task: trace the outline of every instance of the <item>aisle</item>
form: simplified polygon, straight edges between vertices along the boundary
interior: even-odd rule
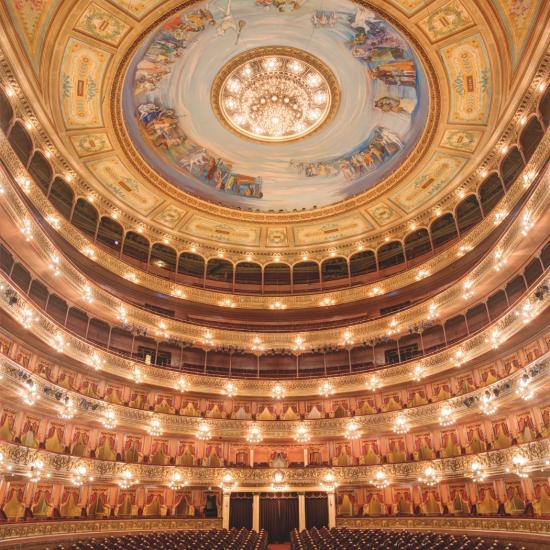
[[[268,546],[268,550],[290,550],[290,543],[286,543],[282,544],[269,544]]]

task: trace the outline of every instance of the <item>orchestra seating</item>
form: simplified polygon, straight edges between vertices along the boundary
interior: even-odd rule
[[[367,530],[339,528],[328,529],[324,527],[320,529],[315,528],[299,532],[295,529],[291,534],[291,550],[334,550],[338,549],[355,550],[418,550],[422,549],[439,550],[520,550],[524,547],[512,543],[461,534],[456,535],[447,533],[404,531]]]
[[[267,533],[263,530],[256,532],[242,528],[229,530],[223,529],[174,531],[94,538],[57,545],[46,550],[162,550],[267,550]]]

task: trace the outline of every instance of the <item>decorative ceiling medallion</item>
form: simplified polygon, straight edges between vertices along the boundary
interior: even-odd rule
[[[326,64],[316,57],[296,48],[271,46],[249,50],[235,57],[224,66],[215,78],[211,93],[212,108],[222,123],[238,134],[251,139],[266,142],[282,142],[300,139],[317,130],[332,118],[338,107],[340,92],[336,77]]]
[[[184,190],[187,205],[233,216],[225,207],[239,209],[238,218],[253,216],[252,212],[281,213],[316,209],[316,218],[322,208],[353,198],[375,188],[381,192],[393,185],[414,166],[430,144],[439,110],[437,88],[431,68],[417,42],[388,15],[374,8],[347,0],[312,1],[281,12],[273,12],[247,0],[231,0],[223,13],[200,1],[170,12],[156,25],[152,25],[128,53],[115,78],[113,100],[115,140],[122,145],[137,172],[173,196]],[[305,66],[303,75],[290,69]],[[252,73],[247,81],[243,77],[243,71]],[[128,193],[117,187],[116,193]]]

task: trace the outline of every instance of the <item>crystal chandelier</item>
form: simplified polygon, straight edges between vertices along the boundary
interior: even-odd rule
[[[523,455],[516,451],[512,458],[512,469],[508,468],[505,470],[508,472],[512,471],[519,477],[524,479],[528,477],[529,475],[525,468],[529,460]]]
[[[149,423],[148,432],[151,436],[156,437],[157,437],[163,434],[162,424],[161,423],[159,418],[153,417],[150,421]]]
[[[21,395],[23,400],[25,404],[29,406],[33,406],[40,398],[37,388],[34,382],[30,381],[22,390]]]
[[[234,397],[237,393],[237,386],[229,380],[225,385],[222,391],[223,394],[230,398]]]
[[[278,470],[274,473],[273,480],[273,481],[271,485],[272,489],[278,491],[285,490],[287,485],[286,484],[284,475],[282,471]]]
[[[480,408],[481,412],[487,416],[494,414],[498,408],[495,402],[495,396],[491,393],[487,392],[481,396],[480,401]]]
[[[517,385],[516,394],[526,401],[532,399],[535,393],[533,389],[528,386],[530,386],[531,378],[525,373],[518,381]]]
[[[189,389],[190,385],[186,378],[182,376],[180,376],[177,380],[175,384],[175,389],[183,393]]]
[[[99,355],[97,352],[93,352],[90,357],[90,362],[92,366],[95,370],[100,370],[102,365],[103,365],[104,361]]]
[[[121,476],[117,483],[121,489],[127,489],[131,487],[133,485],[138,483],[138,479],[134,479],[133,475],[131,471],[126,469],[122,471]]]
[[[144,380],[145,377],[143,373],[139,367],[135,367],[132,372],[132,378],[135,384],[141,384]]]
[[[427,466],[424,470],[423,475],[418,478],[418,481],[428,486],[433,486],[437,484],[440,480],[438,475],[435,469],[431,466]]]
[[[371,391],[376,391],[379,387],[379,380],[377,376],[378,375],[372,374],[366,383],[366,387]]]
[[[407,420],[404,415],[400,414],[396,417],[395,422],[393,428],[394,433],[399,434],[404,434],[408,432],[410,428],[409,427]]]
[[[346,427],[346,429],[344,435],[346,439],[350,440],[354,440],[358,439],[361,435],[361,434],[359,430],[359,426],[354,422],[349,422]]]
[[[384,489],[390,485],[390,481],[386,473],[383,469],[378,469],[375,473],[373,479],[370,480],[370,483],[378,489]]]
[[[441,426],[446,427],[451,425],[455,423],[455,419],[452,415],[452,410],[450,406],[446,405],[441,408],[439,419],[439,422]]]
[[[205,423],[201,423],[199,426],[196,436],[197,439],[204,441],[211,439],[212,435],[211,434],[210,427]]]
[[[76,467],[71,478],[72,484],[78,487],[82,486],[86,483],[90,483],[94,481],[93,477],[88,475],[87,467],[83,464]]]
[[[185,480],[181,472],[175,470],[171,475],[168,483],[168,487],[173,490],[179,490],[187,485],[187,480]]]
[[[286,396],[286,392],[285,388],[282,384],[278,383],[276,383],[273,387],[271,393],[272,398],[277,400],[281,400],[282,399]]]
[[[118,424],[115,411],[113,409],[109,408],[110,409],[106,409],[103,415],[103,419],[102,422],[103,426],[107,429],[114,429],[117,425]]]
[[[486,476],[484,470],[482,466],[478,461],[474,461],[470,466],[471,472],[470,476],[474,482],[482,482],[485,480]]]
[[[320,60],[295,48],[281,47],[257,48],[239,55],[224,67],[215,79],[212,91],[212,104],[217,115],[227,126],[237,133],[256,140],[274,142],[287,141],[301,138],[319,128],[336,108],[338,98],[334,75]]]
[[[37,483],[41,480],[44,475],[44,471],[45,465],[42,459],[35,459],[31,464],[29,470],[26,475],[31,482]],[[44,477],[49,478],[51,476],[48,472]]]
[[[237,483],[235,479],[231,473],[230,472],[226,472],[222,478],[220,482],[220,487],[224,493],[230,492],[236,487]]]
[[[337,488],[338,484],[335,477],[333,472],[329,470],[323,477],[320,483],[322,489],[328,492],[332,492]]]
[[[319,389],[319,394],[326,398],[335,393],[335,390],[333,385],[330,381],[326,380],[321,385]]]
[[[71,398],[66,398],[59,413],[60,418],[68,420],[72,419],[75,415],[76,411],[74,403]]]
[[[300,423],[296,429],[295,437],[294,437],[297,442],[300,443],[306,443],[310,441],[311,437],[308,428],[304,423]]]
[[[62,353],[67,345],[64,338],[62,334],[58,333],[59,334],[56,334],[54,338],[54,342],[52,346],[58,353]]]
[[[250,428],[246,437],[246,439],[249,443],[253,444],[257,444],[263,441],[263,436],[261,430],[258,425],[254,424],[250,427]]]
[[[25,307],[22,312],[22,318],[21,322],[22,326],[26,329],[30,329],[32,326],[33,322],[37,320],[32,309],[29,307]]]

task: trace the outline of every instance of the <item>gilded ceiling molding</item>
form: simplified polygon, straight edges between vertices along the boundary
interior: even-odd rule
[[[157,231],[158,236],[157,239],[160,242],[166,233],[165,229],[161,231]],[[229,250],[228,253],[230,255],[234,253],[237,254],[245,255],[247,251],[236,252],[236,250]],[[105,211],[108,211],[110,207],[112,211],[112,204],[108,207],[107,203],[104,203]],[[533,95],[532,94],[534,86],[531,86],[529,90],[529,94]],[[423,221],[419,219],[417,221],[417,225],[422,225]],[[175,237],[175,242],[181,242],[181,239]],[[220,246],[216,244],[216,248],[214,248],[212,256],[214,254],[216,249]],[[86,189],[84,194],[88,193],[91,189]],[[183,243],[184,246],[189,246],[189,243]],[[134,218],[134,223],[138,222],[137,218]],[[437,206],[439,207],[442,202],[438,202]],[[496,152],[492,152],[492,156],[494,156]],[[467,183],[471,178],[471,177],[466,180]],[[453,203],[457,200],[453,198]],[[153,242],[155,239],[153,236]],[[451,195],[454,197],[454,194]],[[404,226],[401,227],[404,229]]]

